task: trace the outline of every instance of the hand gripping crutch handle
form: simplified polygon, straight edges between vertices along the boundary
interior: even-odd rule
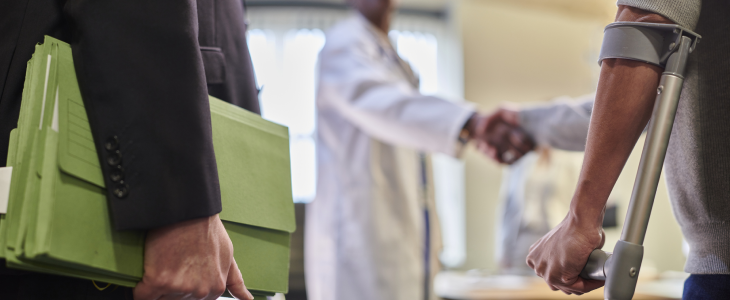
[[[676,25],[617,22],[607,26],[600,58],[622,58],[642,61],[665,68],[657,90],[657,96],[631,198],[620,239],[611,254],[598,249],[592,252],[580,276],[586,279],[605,280],[604,298],[610,300],[628,300],[633,297],[643,257],[643,243],[672,129],[683,82],[688,55],[693,51],[701,36]]]
[[[580,274],[580,278],[604,281],[606,280],[606,273],[604,268],[608,259],[612,256],[612,252],[606,252],[600,249],[595,249],[591,253],[585,266]]]

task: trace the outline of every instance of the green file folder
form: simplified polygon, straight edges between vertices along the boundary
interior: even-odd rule
[[[132,287],[143,277],[144,231],[116,231],[112,228],[103,177],[75,74],[70,45],[47,36],[44,43],[37,46],[33,58],[29,61],[18,127],[11,132],[8,165],[13,167],[8,213],[0,221],[0,255],[6,258],[9,267],[95,280]],[[255,294],[264,295],[287,292],[288,280],[290,235],[295,229],[290,173],[288,129],[228,103],[211,97],[210,102],[214,145],[219,175],[223,209],[220,216],[234,245],[234,255],[247,287]]]

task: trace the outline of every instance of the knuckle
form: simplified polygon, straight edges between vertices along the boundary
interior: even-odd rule
[[[222,248],[224,253],[225,253],[226,258],[229,258],[234,256],[234,248],[232,243],[229,239],[225,244],[224,248]]]
[[[207,294],[208,293],[203,293],[202,291],[200,292],[204,294],[203,295],[202,297],[198,297],[197,294],[199,292],[198,289],[190,287],[182,287],[182,288],[175,290],[175,292],[184,295],[189,295],[193,297],[193,298],[200,299],[204,298]]]
[[[218,297],[223,294],[226,290],[226,286],[224,285],[216,285],[216,286],[212,288],[210,293]]]
[[[152,284],[150,285],[156,288],[156,289],[165,290],[169,290],[174,288],[174,286],[173,281],[168,278],[164,276],[157,276],[152,279],[150,283]]]
[[[561,282],[564,283],[568,283],[572,281],[572,278],[570,276],[564,275],[560,277]]]
[[[221,293],[225,292],[226,286],[226,282],[225,278],[221,278],[223,279],[218,280],[213,284],[211,288],[213,292],[221,291]]]
[[[532,269],[534,270],[535,269],[535,265],[533,261],[529,256],[526,260],[526,262],[527,266],[528,266]]]
[[[547,264],[545,261],[537,261],[535,270],[540,272],[541,273],[546,274],[550,274],[548,265]]]
[[[190,294],[196,299],[202,299],[208,296],[209,294],[209,290],[205,288],[197,288]]]
[[[550,274],[546,274],[548,275],[544,277],[547,283],[554,286],[558,287],[563,286],[563,282],[554,276]]]

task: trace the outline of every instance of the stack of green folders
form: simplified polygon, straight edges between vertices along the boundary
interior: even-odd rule
[[[8,165],[13,167],[8,212],[0,221],[0,255],[6,258],[9,267],[81,278],[132,287],[143,277],[144,231],[116,231],[112,228],[102,174],[75,74],[70,45],[47,36],[42,45],[38,45],[28,66],[18,126],[11,134]],[[215,98],[210,98],[214,144],[221,188],[223,210],[220,216],[234,245],[236,259],[246,285],[253,294],[263,296],[287,292],[288,283],[290,234],[295,230],[294,213],[291,190],[288,128],[267,121],[254,114]]]

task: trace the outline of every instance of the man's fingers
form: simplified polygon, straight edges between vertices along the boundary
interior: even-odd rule
[[[490,116],[481,117],[477,118],[477,121],[473,135],[473,136],[477,138],[481,138],[486,134],[488,127],[490,127],[492,123],[496,122],[495,115],[488,115]]]
[[[236,260],[232,258],[232,263],[231,263],[226,284],[226,286],[231,295],[238,299],[254,300],[253,296],[246,288],[240,271],[237,266]]]
[[[153,287],[147,283],[143,280],[138,283],[135,287],[133,291],[133,296],[135,300],[156,300],[160,299],[163,295],[162,291]]]
[[[601,230],[601,241],[598,247],[596,248],[598,249],[602,249],[605,243],[605,232],[602,227]]]
[[[528,257],[527,261],[526,259],[526,264],[532,269],[534,270],[534,266],[535,266],[532,260]]]
[[[549,284],[548,285],[551,290],[555,291],[559,290],[564,293],[568,295],[573,294],[578,295],[582,295],[589,292],[599,288],[604,285],[603,281],[590,280],[586,280],[582,278],[578,278],[576,282],[571,285],[567,286],[557,286]]]
[[[498,113],[503,121],[513,126],[519,126],[519,113],[517,110],[503,107],[498,110]]]
[[[497,148],[483,141],[479,143],[479,148],[482,152],[484,154],[493,160],[498,162],[499,163],[504,163],[504,162]]]
[[[494,128],[500,124],[504,124],[499,113],[496,113],[480,119],[477,125],[476,136],[479,137],[483,137],[489,133],[494,130]]]
[[[534,149],[535,146],[530,137],[521,130],[515,127],[510,133],[509,138],[510,143],[519,151],[524,155],[526,153]]]
[[[577,281],[571,285],[565,288],[573,291],[582,293],[586,293],[599,288],[604,285],[605,281],[592,280],[584,279],[579,277]]]

